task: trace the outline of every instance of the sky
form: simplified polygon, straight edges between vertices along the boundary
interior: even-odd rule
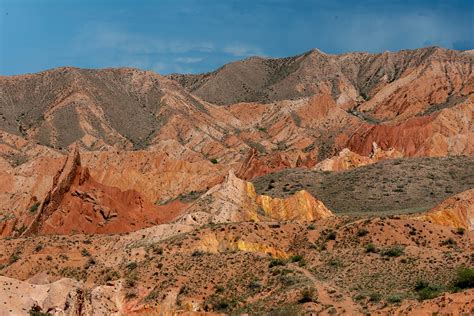
[[[381,52],[432,46],[461,50],[474,49],[474,0],[339,0],[97,0],[0,0],[0,75],[12,75],[36,72],[62,66],[72,66],[86,68],[129,67],[151,70],[163,74],[174,73],[198,73],[211,71],[228,62],[255,55],[267,57],[280,57],[296,55],[315,48],[327,53],[335,54],[356,51]]]

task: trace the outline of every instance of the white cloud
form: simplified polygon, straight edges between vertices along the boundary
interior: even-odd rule
[[[255,46],[242,43],[235,43],[227,45],[223,48],[223,52],[230,54],[237,57],[246,57],[256,55],[263,55],[263,53],[260,48],[259,48]]]
[[[183,73],[193,73],[202,69],[202,63],[208,62],[213,58],[223,58],[223,55],[231,55],[238,58],[242,58],[254,55],[263,55],[260,48],[249,44],[237,42],[219,46],[209,41],[199,40],[169,39],[152,34],[133,33],[114,24],[98,23],[92,23],[85,26],[77,37],[73,39],[74,45],[74,54],[78,56],[93,56],[102,65],[109,67],[131,67],[151,70],[160,73],[178,72]]]
[[[213,52],[215,48],[212,42],[173,40],[147,35],[139,34],[123,30],[116,26],[108,24],[95,24],[84,27],[80,35],[76,40],[76,47],[81,50],[102,50],[113,49],[123,53],[124,52],[135,54],[149,54],[184,53],[192,51],[203,52]]]
[[[175,59],[176,62],[185,63],[185,64],[196,63],[203,61],[203,58],[197,57],[179,57]]]

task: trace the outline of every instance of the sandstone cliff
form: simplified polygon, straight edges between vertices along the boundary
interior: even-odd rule
[[[178,222],[190,224],[222,223],[248,221],[290,220],[303,221],[308,221],[320,219],[332,216],[331,211],[325,207],[323,203],[312,196],[306,191],[300,191],[285,199],[274,198],[265,195],[257,196],[255,189],[252,183],[240,179],[236,177],[233,171],[230,171],[223,183],[215,186],[203,195],[186,209],[186,215],[180,218]]]
[[[429,211],[419,216],[415,216],[414,219],[422,220],[441,225],[448,226],[455,228],[463,228],[470,231],[474,230],[474,189],[465,191],[447,199]]]

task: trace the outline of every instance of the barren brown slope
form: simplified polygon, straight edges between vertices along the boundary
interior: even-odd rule
[[[307,166],[314,165],[315,161],[330,157],[345,147],[363,155],[374,140],[383,148],[390,145],[407,156],[458,154],[472,155],[472,116],[473,98],[472,53],[452,51],[436,48],[426,48],[417,50],[378,54],[354,53],[342,55],[328,55],[315,50],[299,56],[276,60],[255,58],[227,65],[217,72],[202,76],[204,83],[197,88],[184,84],[188,91],[174,81],[153,73],[129,68],[94,70],[71,68],[59,68],[35,74],[0,78],[0,130],[62,150],[75,141],[88,150],[139,149],[171,149],[187,154],[193,152],[202,158],[230,162],[241,161],[252,147],[263,153],[286,153],[280,165],[294,167],[300,159]],[[234,103],[238,101],[267,101],[253,97],[254,93],[264,93],[267,86],[280,95],[269,99],[272,103]],[[208,97],[200,92],[202,87],[209,87],[213,92],[209,95],[225,98],[230,90],[233,97],[225,101],[226,107],[220,107],[206,101],[221,102]],[[406,129],[405,135],[399,140],[396,133]],[[181,82],[188,77],[168,76]],[[242,81],[249,88],[239,89]]]
[[[64,147],[80,139],[89,147],[97,148],[118,144],[122,147],[139,148],[145,147],[167,121],[172,112],[182,110],[175,103],[168,107],[167,99],[180,100],[199,111],[207,112],[204,106],[175,83],[155,73],[126,68],[95,70],[72,68],[59,68],[35,74],[9,77],[0,77],[0,111],[1,115],[0,128],[9,133],[34,139],[49,146]]]
[[[360,106],[361,115],[379,120],[391,119],[406,112],[406,116],[454,105],[466,95],[472,93],[474,80],[472,72],[473,56],[471,52],[453,51],[435,47],[428,47],[420,49],[376,54],[362,53],[351,53],[340,55],[330,55],[317,50],[313,50],[298,56],[276,59],[255,57],[225,65],[214,72],[198,75],[185,75],[175,74],[167,76],[177,81],[189,91],[207,101],[218,104],[231,104],[241,102],[270,102],[305,97],[320,93],[329,93],[339,104],[356,109],[361,103],[369,102]]]
[[[70,68],[61,68],[31,75],[7,77],[0,78],[0,112],[4,117],[0,123],[0,129],[8,134],[17,136],[34,143],[40,143],[60,150],[77,141],[82,148],[92,150],[132,150],[143,149],[171,151],[173,155],[192,156],[194,160],[215,158],[220,161],[235,162],[243,158],[250,149],[254,147],[268,151],[283,151],[277,144],[288,140],[286,149],[294,148],[291,143],[295,143],[300,153],[303,141],[308,144],[313,132],[302,129],[297,133],[283,131],[283,134],[276,137],[281,130],[281,126],[270,126],[281,120],[291,120],[290,114],[284,109],[287,105],[283,103],[280,108],[263,117],[253,117],[251,121],[245,120],[235,111],[221,107],[196,99],[175,82],[153,73],[131,69],[115,69],[93,70]],[[277,130],[270,135],[260,128],[262,124]],[[294,165],[297,159],[298,152],[287,163]],[[325,116],[313,119],[326,120]],[[345,117],[353,117],[345,112]],[[268,122],[260,122],[263,118]]]

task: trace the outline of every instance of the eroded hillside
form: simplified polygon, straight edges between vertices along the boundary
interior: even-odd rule
[[[293,57],[277,59],[254,57],[226,65],[211,73],[195,75],[174,74],[169,76],[128,68],[94,70],[64,67],[33,74],[0,78],[0,310],[0,314],[104,315],[247,314],[293,315],[308,314],[468,314],[474,311],[473,189],[474,185],[474,98],[473,51],[462,52],[432,47],[379,54],[357,53],[331,55],[315,50]]]

